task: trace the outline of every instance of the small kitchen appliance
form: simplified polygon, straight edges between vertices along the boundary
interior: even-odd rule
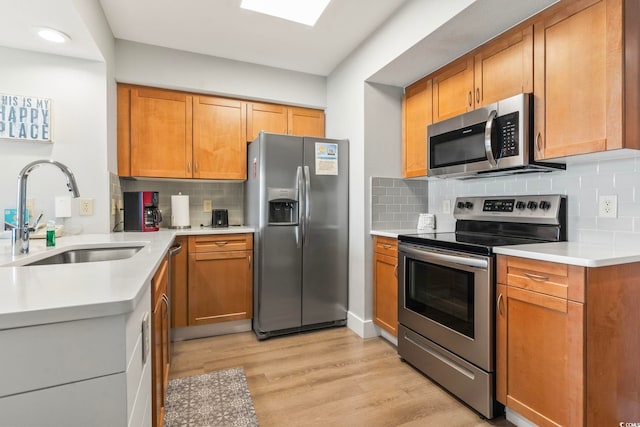
[[[510,245],[566,241],[566,197],[561,195],[531,195],[524,196],[458,197],[454,208],[455,232],[443,233],[421,233],[398,236],[398,352],[401,357],[487,418],[498,416],[501,406],[495,399],[495,328],[496,308],[502,296],[496,296],[496,260],[493,247]]]
[[[136,192],[123,192],[124,210],[124,231],[139,231],[146,232],[159,230],[159,224],[162,220],[161,214],[159,210],[159,193],[154,191],[140,191]]]
[[[524,93],[480,107],[455,117],[432,124],[427,127],[428,175],[441,177],[470,178],[549,171],[566,168],[564,164],[535,162],[533,142],[533,95]]]
[[[212,212],[212,227],[217,228],[223,228],[228,227],[228,209],[213,209]]]

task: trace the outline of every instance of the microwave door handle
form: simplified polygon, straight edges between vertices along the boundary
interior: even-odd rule
[[[485,132],[485,140],[484,138],[486,156],[489,163],[492,168],[497,168],[497,161],[494,155],[492,147],[492,130],[495,117],[496,119],[497,114],[496,110],[492,110],[489,114],[486,125]]]

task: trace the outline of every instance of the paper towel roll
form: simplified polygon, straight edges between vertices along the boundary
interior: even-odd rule
[[[183,195],[182,196],[180,192],[178,195],[171,195],[171,228],[190,228],[189,200],[189,195]]]

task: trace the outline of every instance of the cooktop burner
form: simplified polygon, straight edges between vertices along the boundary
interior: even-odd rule
[[[457,198],[454,211],[454,218],[456,218],[456,231],[441,233],[418,233],[398,236],[399,241],[424,246],[488,255],[493,254],[493,247],[502,246],[559,241],[566,241],[566,197],[559,195],[544,195],[538,196],[461,197]]]

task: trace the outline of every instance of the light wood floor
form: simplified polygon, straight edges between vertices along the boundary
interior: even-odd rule
[[[342,327],[270,339],[260,342],[249,332],[174,343],[170,378],[194,375],[227,368],[242,367],[245,372],[260,426],[382,426],[512,426],[502,417],[487,423],[478,415],[410,366],[400,360],[394,346],[382,338],[363,339],[346,327]]]

